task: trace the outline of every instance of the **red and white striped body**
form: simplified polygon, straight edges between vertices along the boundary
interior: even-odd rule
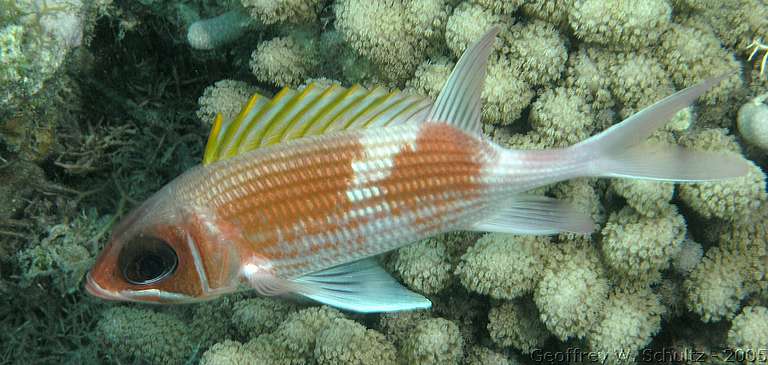
[[[526,190],[562,177],[537,175],[542,171],[533,167],[550,161],[531,161],[526,168],[510,169],[509,153],[486,140],[442,123],[423,123],[389,128],[346,132],[306,139],[255,151],[195,170],[182,177],[172,193],[178,201],[189,204],[197,210],[208,212],[205,216],[233,227],[238,240],[242,240],[256,257],[242,257],[243,262],[263,262],[277,277],[290,278],[388,251],[420,239],[447,231],[470,227],[487,213],[490,203],[512,193]],[[517,178],[522,183],[516,188],[509,182]],[[516,170],[522,173],[512,177]],[[535,152],[527,154],[541,156]]]

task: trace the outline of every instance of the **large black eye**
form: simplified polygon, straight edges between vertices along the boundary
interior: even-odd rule
[[[159,282],[172,274],[175,270],[178,264],[178,256],[171,246],[159,238],[143,236],[140,236],[127,243],[121,252],[118,261],[124,277],[128,282],[138,285],[146,285]]]

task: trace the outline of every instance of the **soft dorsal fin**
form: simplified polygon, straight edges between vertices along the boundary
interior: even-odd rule
[[[468,48],[460,58],[436,100],[428,116],[428,120],[448,123],[469,132],[481,134],[481,95],[486,75],[488,58],[493,48],[494,42],[500,28],[496,26],[490,29],[482,38]]]
[[[225,121],[217,115],[206,146],[203,164],[208,164],[259,148],[291,140],[338,131],[391,126],[424,120],[431,104],[430,100],[423,97],[406,95],[397,90],[391,92],[379,87],[369,90],[357,85],[347,88],[334,84],[327,87],[319,87],[314,82],[301,89],[296,90],[285,87],[270,100],[259,95],[253,95],[246,105],[234,119]]]

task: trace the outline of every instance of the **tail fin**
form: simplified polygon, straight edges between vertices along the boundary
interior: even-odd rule
[[[714,180],[742,176],[747,173],[749,165],[743,157],[733,153],[703,152],[687,150],[677,146],[651,145],[643,142],[656,130],[662,126],[679,110],[686,107],[712,87],[731,75],[730,73],[709,79],[671,95],[642,110],[599,134],[569,148],[574,155],[594,159],[594,163],[590,164],[588,175],[608,177],[626,177],[665,181],[690,182]]]

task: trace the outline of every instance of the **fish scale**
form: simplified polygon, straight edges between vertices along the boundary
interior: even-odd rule
[[[365,146],[360,143],[365,133],[352,132],[304,141],[301,147],[289,145],[274,147],[285,151],[257,151],[238,157],[223,161],[212,169],[222,171],[201,176],[202,182],[191,179],[180,184],[198,188],[188,192],[193,196],[178,196],[180,200],[200,200],[212,186],[226,186],[221,195],[230,199],[220,199],[211,207],[220,219],[243,223],[238,227],[244,236],[256,237],[249,240],[257,254],[272,259],[275,270],[280,276],[292,277],[336,265],[351,257],[363,257],[377,254],[434,234],[447,223],[462,223],[461,218],[474,212],[463,209],[469,205],[480,205],[485,187],[480,185],[474,190],[465,189],[467,182],[475,180],[482,164],[497,157],[493,148],[484,148],[488,156],[480,155],[469,146],[481,144],[479,140],[459,131],[436,133],[440,128],[428,129],[419,135],[419,124],[393,128],[385,134],[374,132],[365,139],[369,145]],[[368,178],[366,183],[355,186],[353,163],[367,167],[360,174],[368,176],[398,176],[386,181]],[[417,143],[413,154],[405,158],[399,153],[415,142],[414,137],[428,149],[422,151]],[[374,188],[380,193],[357,200],[353,192],[370,191]],[[226,194],[245,186],[248,195]],[[400,165],[390,167],[383,161],[400,159]],[[404,225],[420,220],[419,226],[403,230]],[[363,213],[350,217],[344,215],[351,210]],[[317,155],[336,157],[318,161]],[[419,205],[419,209],[402,209]],[[385,243],[377,237],[387,237]],[[307,239],[308,232],[315,239]],[[316,250],[320,245],[327,250]]]

